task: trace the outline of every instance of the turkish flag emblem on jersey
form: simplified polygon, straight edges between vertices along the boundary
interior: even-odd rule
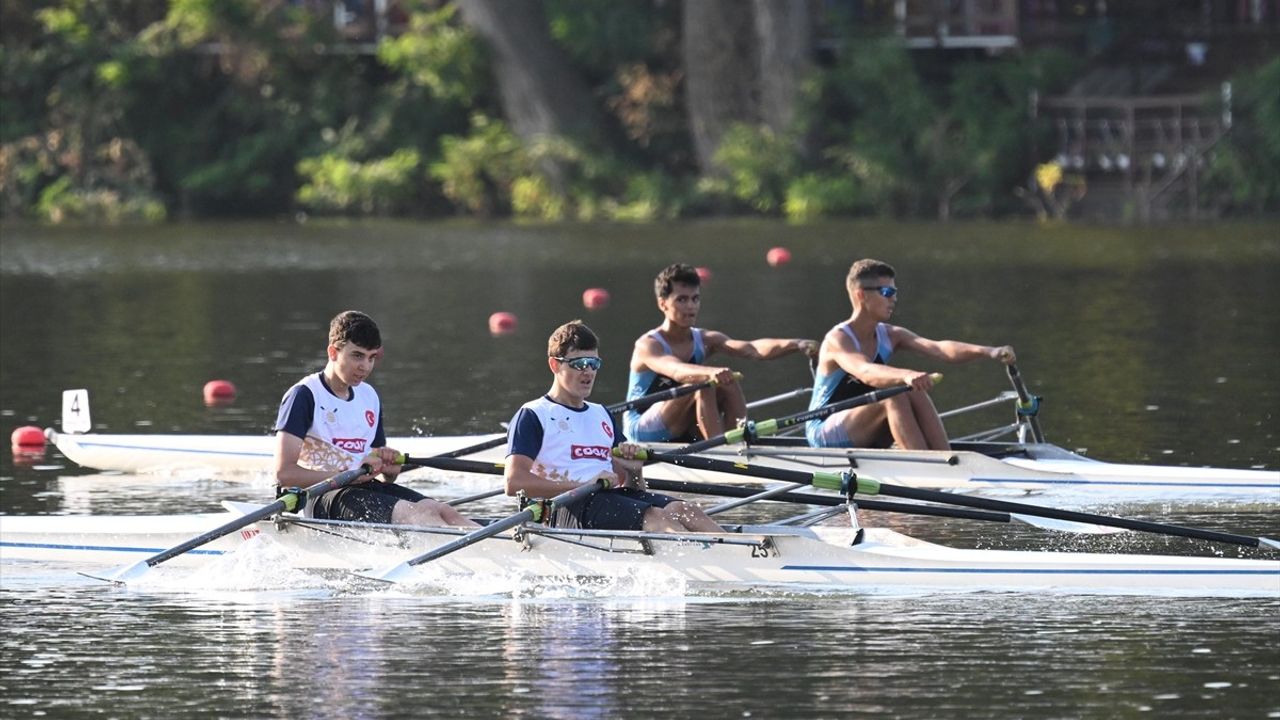
[[[606,421],[602,421],[601,425],[603,430],[609,438],[613,438],[614,434],[613,429],[610,422]]]
[[[371,410],[366,410],[365,414],[365,418],[367,422],[370,427],[374,427],[376,418],[374,414]]]

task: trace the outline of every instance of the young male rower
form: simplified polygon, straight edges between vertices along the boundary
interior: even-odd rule
[[[842,411],[807,423],[805,432],[810,444],[819,447],[887,447],[894,444],[903,449],[950,449],[944,426],[928,393],[934,387],[929,373],[888,365],[895,350],[910,350],[935,359],[953,363],[989,358],[1011,365],[1016,359],[1012,346],[985,346],[950,340],[935,341],[920,336],[903,327],[888,324],[898,299],[894,268],[885,263],[867,258],[853,263],[845,281],[852,308],[852,317],[829,330],[820,347],[810,410],[878,389],[907,384],[914,390],[882,401]]]
[[[509,496],[521,493],[530,498],[551,498],[584,483],[605,479],[608,487],[566,507],[558,508],[552,521],[555,526],[593,529],[642,530],[657,532],[719,532],[723,530],[695,504],[645,490],[641,461],[634,459],[638,446],[627,441],[616,420],[603,406],[587,401],[602,363],[597,335],[578,319],[558,327],[548,339],[548,366],[554,377],[548,394],[524,404],[515,414],[509,426],[507,462],[505,468],[506,491]],[[623,457],[614,457],[612,451],[616,446]]]
[[[307,487],[346,470],[368,464],[373,470],[349,485],[308,500],[308,510],[315,518],[403,524],[477,526],[450,506],[394,483],[402,467],[394,463],[398,452],[387,447],[379,396],[366,381],[383,353],[379,328],[367,314],[349,310],[336,315],[330,323],[326,368],[303,378],[284,394],[276,422],[275,474],[278,487]],[[375,481],[380,472],[384,481]]]
[[[685,264],[673,264],[662,270],[655,279],[654,288],[658,307],[664,317],[662,325],[644,334],[636,341],[631,359],[627,399],[632,399],[676,385],[714,380],[717,384],[684,397],[657,403],[643,411],[629,410],[623,419],[627,436],[638,442],[659,442],[687,436],[696,428],[703,438],[717,436],[747,417],[745,397],[731,370],[722,366],[705,364],[707,359],[718,352],[740,358],[770,360],[800,351],[812,357],[817,353],[817,344],[815,340],[764,338],[748,341],[736,340],[721,332],[695,327],[701,305],[700,278],[695,268]]]

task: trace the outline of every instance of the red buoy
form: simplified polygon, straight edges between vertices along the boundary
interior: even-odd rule
[[[711,270],[706,267],[700,266],[696,268],[696,272],[702,283],[706,283],[712,276]]]
[[[774,247],[767,252],[766,259],[770,266],[777,267],[784,265],[790,262],[791,258],[791,253],[786,247]]]
[[[603,308],[608,305],[610,299],[610,295],[608,291],[602,288],[590,288],[585,290],[582,297],[584,306],[588,309],[594,310]]]
[[[236,388],[230,381],[224,380],[210,380],[204,386],[203,391],[204,401],[207,406],[218,406],[231,404],[235,400],[236,394]]]
[[[489,330],[492,335],[497,336],[509,335],[515,331],[519,322],[515,314],[509,312],[501,311],[490,314],[489,321]]]
[[[44,433],[39,427],[31,426],[22,426],[15,429],[11,436],[11,444],[15,452],[43,451],[46,441]]]

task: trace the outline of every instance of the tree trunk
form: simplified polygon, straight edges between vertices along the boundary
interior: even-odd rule
[[[598,115],[589,88],[550,37],[541,0],[466,0],[458,4],[463,21],[485,40],[491,49],[499,94],[506,120],[514,131],[526,144],[548,136],[560,136],[590,142],[600,137]],[[548,163],[543,169],[554,183],[563,186],[563,173]]]
[[[757,92],[756,33],[750,5],[736,0],[685,0],[682,7],[682,46],[686,99],[690,130],[699,167],[704,175],[716,173],[713,158],[727,129],[735,122],[758,123],[760,119]]]
[[[809,4],[803,1],[783,0],[754,0],[755,26],[759,44],[760,114],[764,122],[776,133],[780,135],[790,131],[796,116],[802,82],[812,69],[812,54],[813,40]]]

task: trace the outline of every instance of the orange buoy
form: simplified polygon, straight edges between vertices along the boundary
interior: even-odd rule
[[[210,380],[204,386],[203,391],[204,401],[207,406],[218,406],[231,404],[235,400],[236,394],[236,388],[230,381],[224,380]]]
[[[790,262],[791,258],[791,253],[786,247],[774,247],[767,252],[766,259],[770,266],[777,267],[784,265]]]
[[[38,426],[22,426],[15,429],[11,435],[11,444],[15,452],[43,451],[46,444],[46,439],[44,433]]]
[[[489,330],[492,335],[497,336],[507,335],[515,332],[518,325],[518,319],[513,313],[502,311],[490,314],[489,321]]]
[[[700,266],[696,268],[696,272],[702,283],[706,283],[712,276],[712,272],[708,267]]]
[[[602,288],[590,288],[584,291],[582,298],[584,307],[592,310],[604,308],[610,302],[610,295],[608,291]]]

